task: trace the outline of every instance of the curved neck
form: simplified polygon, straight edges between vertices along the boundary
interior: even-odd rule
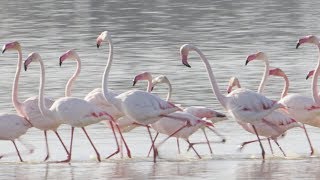
[[[104,95],[106,99],[106,100],[110,102],[113,98],[109,93],[108,90],[108,78],[112,63],[113,57],[113,47],[112,40],[110,39],[108,39],[109,47],[109,52],[108,61],[103,75],[102,82],[102,88]]]
[[[81,62],[79,57],[76,57],[75,59],[77,62],[77,66],[76,70],[72,76],[71,76],[66,85],[65,91],[65,95],[66,97],[70,97],[71,95],[72,86],[74,82],[80,73],[81,69]]]
[[[264,60],[265,64],[265,67],[261,82],[260,83],[258,90],[258,93],[262,94],[263,91],[266,83],[267,81],[269,70],[269,63],[268,59],[266,59]]]
[[[47,117],[51,112],[45,105],[44,96],[44,92],[45,76],[45,70],[44,65],[42,60],[39,61],[40,65],[40,69],[41,73],[40,79],[39,94],[39,98],[38,103],[39,109],[41,113],[44,117]]]
[[[320,104],[320,100],[318,94],[318,88],[317,86],[318,76],[320,72],[320,44],[317,45],[319,52],[318,59],[318,63],[317,63],[313,78],[312,83],[312,92],[314,101],[318,104]]]
[[[284,76],[283,77],[285,81],[284,87],[281,94],[281,99],[285,97],[288,93],[289,83],[288,77],[286,75]]]
[[[23,113],[21,102],[19,102],[18,97],[18,84],[21,71],[22,61],[22,54],[21,49],[18,49],[18,61],[16,69],[15,77],[14,78],[14,82],[12,88],[12,101],[13,105],[18,113],[19,115],[26,116]]]
[[[208,75],[212,88],[212,89],[218,100],[223,107],[226,108],[226,97],[221,93],[216,81],[216,80],[213,73],[210,65],[207,59],[204,55],[199,49],[195,47],[195,51],[199,54],[201,59],[204,63],[206,67],[207,73],[208,71]]]
[[[168,91],[166,101],[170,101],[171,99],[172,90],[172,86],[170,82],[167,82],[168,86]]]
[[[152,77],[150,77],[152,76],[148,77],[147,81],[148,81],[146,92],[150,92],[149,93],[151,92],[152,84]]]

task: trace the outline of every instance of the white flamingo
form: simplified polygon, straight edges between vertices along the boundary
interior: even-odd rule
[[[198,120],[204,118],[209,119],[213,121],[218,121],[225,120],[226,116],[223,114],[205,107],[199,106],[191,106],[183,109],[183,111],[187,113],[183,114],[176,112],[170,115],[184,116],[188,117],[188,115],[193,115],[188,118],[192,121]],[[162,75],[158,76],[159,77],[152,78],[152,74],[149,72],[144,72],[135,76],[133,84],[135,85],[138,81],[144,80],[148,81],[147,92],[149,92],[154,89],[154,87],[158,84],[164,83],[168,85],[169,88],[166,100],[169,101],[171,100],[172,88],[171,84],[169,80],[166,76]],[[211,154],[212,154],[212,149],[204,128],[206,127],[206,122],[198,121],[193,123],[199,123],[197,126],[187,127],[178,133],[173,136],[177,138],[177,145],[179,154],[180,152],[179,138],[183,139],[189,144],[189,148],[193,148],[196,154],[200,157],[193,147],[194,144],[202,144],[202,142],[198,143],[190,143],[189,137],[200,128],[201,128],[204,134]],[[150,125],[152,128],[157,131],[157,133],[153,141],[154,143],[160,133],[170,135],[172,131],[180,127],[182,122],[171,118],[163,118],[158,121]],[[211,127],[209,124],[208,128],[218,135],[223,138],[223,142],[225,142],[225,138],[213,129]],[[148,154],[149,155],[153,147],[151,147]],[[220,120],[214,120],[218,118]]]
[[[189,51],[196,51],[199,55],[201,59],[204,63],[209,76],[209,79],[211,83],[212,89],[221,105],[228,111],[232,117],[241,123],[250,123],[259,141],[262,152],[263,159],[265,159],[265,152],[257,131],[255,127],[256,124],[262,122],[266,122],[264,117],[272,113],[276,109],[285,107],[281,104],[271,100],[260,94],[250,90],[242,88],[236,89],[226,96],[223,95],[220,91],[214,76],[210,65],[204,54],[198,48],[193,45],[189,44],[181,45],[180,51],[182,63],[188,67],[191,67],[188,62],[188,55]],[[278,127],[274,123],[269,123],[271,127],[278,131],[280,131]]]
[[[268,140],[269,145],[272,153],[273,155],[273,150],[270,142],[270,138],[275,142],[285,157],[286,155],[285,153],[277,141],[278,137],[283,137],[287,130],[288,130],[295,127],[301,127],[301,125],[294,120],[288,116],[280,112],[274,111],[269,115],[264,118],[267,121],[277,125],[278,129],[276,130],[264,122],[263,121],[259,123],[255,126],[259,135],[262,136],[266,137],[266,138],[262,140]],[[236,77],[232,77],[229,82],[228,91],[228,92],[232,91],[233,86],[234,87],[241,87],[239,81]],[[255,134],[254,129],[252,129],[252,126],[248,123],[244,123],[238,122],[242,127],[245,130],[250,133]],[[255,142],[259,141],[257,140],[251,140],[253,141],[248,141],[241,143],[240,148],[241,151],[243,149],[245,145]],[[275,73],[274,69],[270,70],[270,74]]]
[[[306,124],[317,127],[320,127],[320,118],[319,114],[320,112],[320,108],[319,99],[317,92],[317,76],[316,78],[314,77],[311,84],[313,98],[307,97],[300,94],[291,94],[291,93],[282,98],[281,98],[280,102],[287,106],[288,107],[288,111],[291,116],[298,121],[304,124]],[[313,44],[317,46],[319,50],[319,55],[320,53],[320,44],[318,39],[316,36],[310,35],[311,36],[306,36],[298,40],[296,47],[297,48],[301,45],[306,43],[311,44]],[[313,155],[314,153],[313,147],[310,154]],[[318,60],[317,68],[320,62],[320,57]],[[310,139],[309,142],[310,144]]]
[[[34,127],[38,129],[43,130],[45,138],[46,146],[46,152],[47,154],[44,160],[44,161],[48,160],[50,156],[47,136],[47,132],[48,130],[52,130],[56,135],[61,143],[67,154],[68,155],[70,154],[69,153],[66,147],[57,131],[58,126],[59,127],[60,123],[56,121],[52,120],[54,121],[49,120],[49,121],[45,120],[40,111],[38,105],[38,96],[34,96],[27,99],[23,102],[18,101],[18,84],[20,76],[21,69],[22,63],[22,55],[21,46],[19,42],[15,41],[4,45],[2,49],[2,54],[6,51],[11,51],[13,50],[18,52],[18,61],[15,75],[14,82],[12,89],[12,101],[15,108],[18,114],[28,119]],[[55,101],[49,98],[44,98],[46,108],[47,107],[51,107],[52,103]]]
[[[8,140],[12,142],[13,143],[17,153],[21,162],[23,162],[23,160],[22,158],[15,142],[16,139],[20,140],[21,143],[24,143],[18,138],[23,135],[27,132],[28,129],[32,127],[31,123],[26,119],[20,116],[13,114],[0,114],[0,140]],[[33,148],[29,149],[30,154],[31,153],[33,152]],[[0,159],[4,157],[5,155],[0,155]]]
[[[150,130],[148,125],[153,123],[157,121],[163,117],[168,117],[168,114],[177,111],[181,109],[173,104],[163,100],[156,96],[150,93],[144,91],[138,90],[130,90],[115,96],[109,93],[108,84],[108,78],[112,63],[113,55],[112,51],[113,45],[111,40],[110,35],[106,30],[98,36],[97,41],[97,47],[99,48],[103,40],[107,40],[109,43],[109,47],[110,51],[107,64],[104,73],[102,81],[102,87],[104,95],[107,101],[113,105],[116,109],[122,113],[122,116],[127,116],[132,119],[138,124],[146,126],[148,130],[150,136],[151,142],[152,140]],[[157,150],[153,143],[154,155],[154,162],[156,162]],[[189,122],[177,130],[173,134],[178,132],[186,126],[190,126],[190,122]]]
[[[94,150],[97,156],[98,161],[100,161],[100,155],[91,140],[84,128],[86,126],[97,123],[101,121],[106,119],[113,120],[112,116],[111,116],[106,112],[102,110],[90,103],[82,99],[77,98],[73,97],[63,97],[56,100],[49,109],[45,106],[44,101],[44,93],[45,73],[44,66],[40,56],[38,53],[31,53],[25,61],[24,64],[26,70],[31,62],[39,62],[41,71],[39,93],[39,108],[46,120],[58,121],[61,125],[62,123],[71,125],[73,127],[79,127],[83,130]],[[70,154],[64,162],[69,162],[71,159],[71,148],[70,150]],[[69,146],[72,147],[72,142]]]
[[[69,59],[71,60],[75,60],[77,63],[77,67],[75,72],[69,80],[67,84],[66,85],[65,92],[65,96],[70,98],[71,94],[72,85],[80,73],[81,67],[81,62],[80,58],[76,52],[76,51],[72,49],[73,50],[69,50],[61,56],[60,55],[59,61],[59,65],[61,66],[63,62]],[[74,127],[72,127],[71,132],[71,137],[70,150],[72,150],[73,135],[74,131]],[[109,118],[109,120],[105,120],[108,121],[115,137],[117,138],[115,134],[114,127],[112,123]],[[116,154],[118,151],[115,152],[108,156],[108,158]],[[116,143],[118,147],[119,145],[117,139],[116,140]],[[131,156],[130,151],[128,155],[131,159]],[[83,130],[86,128],[82,127]],[[86,133],[85,130],[84,132]],[[122,138],[121,140],[122,143]],[[122,137],[122,135],[120,136]],[[119,147],[118,148],[119,150]],[[70,152],[71,154],[71,151]]]

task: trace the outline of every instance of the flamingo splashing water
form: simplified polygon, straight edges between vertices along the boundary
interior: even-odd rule
[[[262,151],[262,158],[265,159],[265,153],[264,149],[257,132],[257,131],[254,125],[262,121],[265,121],[264,118],[271,113],[276,109],[281,108],[286,108],[281,104],[273,101],[260,94],[250,90],[242,88],[233,91],[225,97],[220,91],[214,76],[210,65],[207,59],[203,53],[195,46],[190,44],[186,44],[181,46],[180,51],[182,62],[186,67],[191,67],[188,62],[188,55],[189,51],[195,51],[199,54],[201,59],[205,65],[213,91],[221,105],[224,107],[233,118],[242,123],[250,123],[259,141],[260,146]],[[276,126],[271,124],[271,128],[278,129]]]

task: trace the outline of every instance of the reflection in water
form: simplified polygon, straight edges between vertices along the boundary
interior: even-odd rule
[[[204,67],[195,54],[190,54],[191,70],[181,66],[178,50],[182,44],[191,42],[198,46],[209,59],[221,90],[224,94],[229,76],[237,76],[245,87],[256,91],[262,72],[263,66],[260,62],[244,68],[244,62],[247,55],[259,51],[267,52],[272,67],[281,67],[290,79],[290,93],[300,93],[310,96],[310,81],[304,81],[305,73],[315,66],[316,55],[315,48],[304,48],[295,51],[296,40],[303,35],[310,34],[319,35],[318,21],[319,17],[318,12],[309,9],[319,9],[320,5],[319,1],[279,1],[273,0],[262,2],[252,0],[244,1],[215,1],[207,0],[196,2],[188,0],[165,1],[161,0],[145,1],[137,0],[123,1],[111,0],[107,2],[94,0],[66,0],[62,2],[50,0],[36,1],[16,1],[2,0],[0,17],[1,21],[0,45],[16,40],[21,42],[24,59],[31,51],[39,52],[44,60],[46,71],[46,95],[55,98],[63,96],[65,84],[75,69],[75,63],[71,62],[60,68],[58,64],[58,57],[68,49],[75,48],[82,60],[82,72],[74,86],[73,94],[77,97],[83,97],[94,88],[101,86],[101,77],[106,63],[108,50],[106,46],[96,50],[95,38],[101,31],[109,30],[112,35],[114,44],[114,62],[110,75],[110,86],[114,90],[121,92],[131,89],[132,79],[139,72],[150,71],[156,75],[165,74],[171,81],[173,88],[173,101],[185,106],[192,105],[207,106],[219,111],[224,111],[212,93]],[[289,155],[288,159],[269,159],[263,164],[259,158],[250,159],[251,156],[260,157],[260,150],[258,145],[249,145],[243,152],[239,153],[235,147],[243,141],[255,137],[244,131],[232,120],[216,124],[217,129],[227,137],[226,144],[213,144],[214,158],[199,160],[184,154],[180,159],[175,157],[176,144],[168,142],[161,147],[160,152],[165,157],[156,164],[152,164],[152,159],[144,158],[150,145],[144,129],[137,129],[125,135],[135,157],[131,160],[114,159],[98,163],[89,156],[92,152],[84,136],[76,130],[74,146],[74,158],[71,164],[42,163],[45,152],[42,132],[32,128],[23,138],[31,143],[36,147],[33,155],[22,155],[27,163],[16,163],[17,156],[0,159],[0,179],[75,179],[116,178],[123,179],[176,178],[257,179],[263,177],[267,179],[280,179],[320,177],[318,158],[309,158],[306,140],[300,130],[292,129],[281,142],[282,146]],[[17,54],[7,53],[0,56],[1,113],[9,112],[14,113],[11,101],[11,87],[16,65]],[[100,125],[94,125],[87,128],[102,156],[110,153],[115,147],[111,131]],[[38,93],[39,73],[38,68],[33,68],[27,73],[22,71],[19,86],[19,97],[21,101]],[[52,147],[51,160],[65,159],[65,154],[57,139],[50,132],[48,144]],[[279,99],[283,83],[277,79],[270,78],[270,86],[266,87],[266,95],[271,98]],[[308,127],[314,147],[320,147],[317,139],[320,129]],[[58,129],[63,139],[69,141],[70,127],[63,126]],[[1,154],[14,151],[9,143],[0,142]],[[206,146],[199,146],[198,152],[208,156]],[[166,88],[157,88],[155,93],[165,96]],[[197,133],[192,137],[196,140],[203,139],[202,134]],[[143,82],[136,87],[145,89]]]

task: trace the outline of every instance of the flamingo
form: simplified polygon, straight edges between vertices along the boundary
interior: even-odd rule
[[[16,150],[18,156],[21,162],[23,162],[23,160],[22,158],[15,142],[16,139],[20,140],[23,144],[23,142],[18,138],[23,135],[27,132],[28,129],[32,127],[32,125],[28,120],[21,116],[14,114],[0,114],[0,140],[8,140],[12,142]],[[31,153],[33,152],[33,148],[29,149],[30,154]],[[0,155],[0,159],[4,157],[6,155]]]
[[[82,99],[73,97],[63,97],[56,100],[49,109],[45,105],[44,98],[44,94],[45,72],[43,62],[39,53],[30,53],[24,63],[25,71],[27,69],[31,62],[39,62],[41,71],[39,91],[39,108],[41,112],[46,119],[59,122],[61,124],[67,124],[73,127],[81,127],[87,137],[97,156],[98,161],[101,162],[100,155],[91,140],[86,131],[84,127],[91,124],[94,124],[106,119],[113,120],[112,116],[111,116],[106,112],[102,110],[90,103]],[[71,152],[72,142],[70,145],[70,153],[67,159],[62,162],[69,162],[71,159]]]
[[[26,118],[31,122],[32,126],[43,131],[44,133],[46,145],[46,156],[44,160],[44,162],[48,160],[50,156],[47,135],[47,130],[51,130],[55,133],[62,145],[68,156],[70,154],[69,153],[66,147],[57,131],[57,129],[60,125],[60,123],[56,121],[49,121],[44,118],[41,113],[38,106],[38,96],[34,96],[27,99],[23,102],[18,101],[18,83],[20,76],[22,61],[22,55],[21,46],[19,42],[15,41],[14,42],[8,43],[4,45],[2,49],[2,54],[6,51],[11,51],[13,50],[18,52],[18,60],[14,81],[14,83],[12,87],[12,100],[14,107],[19,115],[24,117]],[[46,108],[47,107],[51,107],[52,103],[55,101],[49,98],[44,98]]]
[[[285,157],[286,155],[285,153],[277,141],[278,137],[282,137],[285,135],[286,131],[292,128],[297,127],[301,127],[301,125],[294,120],[288,116],[279,112],[274,111],[273,113],[269,115],[264,118],[266,121],[274,122],[272,123],[276,124],[281,131],[276,131],[267,124],[264,122],[262,122],[256,125],[256,129],[257,129],[259,135],[262,136],[266,137],[266,138],[262,140],[268,140],[269,145],[272,153],[273,155],[273,150],[270,142],[270,138],[275,142]],[[231,92],[233,87],[241,87],[239,81],[236,77],[232,77],[229,82],[228,91],[229,92]],[[248,132],[253,134],[255,133],[250,124],[238,122],[242,127],[242,128]],[[248,141],[241,143],[240,148],[241,151],[243,149],[245,145],[255,142],[259,141],[257,140],[251,140],[253,141]],[[276,75],[278,68],[276,69],[269,70],[269,75],[273,74]],[[279,69],[281,72],[283,71]]]
[[[295,119],[303,124],[304,129],[306,129],[304,124],[312,125],[310,126],[320,127],[320,118],[318,115],[320,112],[320,105],[316,102],[320,100],[319,99],[317,92],[317,77],[314,77],[312,83],[311,83],[313,98],[304,96],[300,94],[291,94],[291,93],[281,98],[282,99],[278,102],[285,104],[284,105],[288,107],[288,111],[290,115],[291,116]],[[317,46],[319,50],[319,55],[320,53],[320,45],[319,41],[317,37],[313,35],[309,35],[301,38],[298,41],[296,47],[297,48],[301,45],[306,43],[311,44],[313,44]],[[310,155],[314,155],[314,151],[312,147]],[[318,67],[320,62],[320,57],[318,60],[317,68]],[[309,143],[311,143],[310,139],[308,139]],[[306,133],[307,135],[307,131],[305,131]]]
[[[77,68],[75,72],[66,85],[65,91],[65,95],[66,97],[70,97],[71,95],[71,88],[73,83],[76,79],[77,77],[80,73],[81,65],[81,61],[79,56],[74,49],[70,49],[72,50],[69,50],[59,57],[59,65],[61,66],[63,62],[70,59],[71,60],[75,60],[77,63]],[[106,121],[108,121],[115,137],[117,146],[119,146],[118,143],[117,138],[115,134],[114,128],[111,120],[110,119]],[[74,126],[72,126],[71,133],[70,153],[71,154],[73,138],[74,128]],[[76,125],[76,127],[80,127],[83,129],[83,130],[86,134],[86,131],[84,127],[81,127],[81,125],[82,121],[78,121],[79,125]],[[117,153],[114,153],[109,156],[110,157]],[[129,152],[129,157],[131,157],[130,153]]]
[[[99,48],[104,40],[107,40],[109,43],[109,55],[107,64],[103,75],[102,84],[102,88],[104,96],[108,102],[112,104],[118,111],[122,113],[122,116],[127,116],[135,121],[137,124],[145,126],[147,128],[151,141],[152,142],[152,136],[148,125],[153,123],[164,117],[170,117],[170,113],[181,110],[180,108],[171,103],[161,99],[159,97],[147,92],[139,90],[130,90],[115,96],[109,93],[108,85],[108,81],[109,73],[111,68],[113,56],[113,46],[109,31],[104,31],[98,36],[97,41],[97,47]],[[184,128],[191,125],[188,120],[187,123],[169,136],[170,137]],[[153,146],[153,152],[154,154],[153,161],[156,162],[157,151],[156,146],[152,143]],[[159,147],[164,141],[168,140],[166,139],[160,143],[159,142]]]
[[[183,109],[183,111],[187,113],[185,116],[190,113],[191,115],[201,119],[204,118],[211,120],[212,122],[224,120],[226,119],[226,116],[223,114],[205,107],[199,106],[191,106]],[[166,100],[169,101],[171,100],[172,88],[171,84],[169,80],[165,75],[161,75],[152,79],[152,74],[149,72],[144,72],[135,76],[133,84],[135,85],[138,81],[143,80],[148,80],[147,93],[154,89],[155,85],[162,83],[167,84],[169,88]],[[181,122],[177,122],[176,120],[169,118],[163,118],[151,125],[152,128],[157,131],[157,133],[153,141],[155,142],[160,132],[168,135],[170,135],[173,129],[176,129],[181,126]],[[191,146],[198,143],[190,143],[188,139],[197,129],[201,128],[205,136],[211,155],[212,151],[208,138],[204,129],[205,125],[204,122],[203,126],[191,127],[187,127],[183,131],[173,136],[177,138],[177,143],[178,151],[180,154],[179,137],[183,137],[184,140],[189,144],[189,148],[193,148]],[[207,127],[221,137],[224,137],[209,126]],[[149,151],[149,155],[152,149],[152,146]],[[222,142],[225,142],[225,138],[223,138]],[[190,128],[193,130],[186,131]],[[171,126],[169,122],[169,121],[171,121]],[[176,113],[170,114],[172,115]],[[170,130],[166,130],[169,128]]]
[[[214,76],[210,65],[207,59],[200,49],[195,46],[191,44],[183,44],[180,49],[180,53],[183,64],[188,67],[191,67],[188,62],[188,57],[189,51],[196,51],[205,65],[207,70],[212,89],[217,98],[219,102],[228,112],[232,117],[241,123],[250,123],[259,141],[262,153],[263,161],[265,158],[265,152],[257,131],[255,127],[258,123],[264,122],[277,131],[280,131],[276,124],[271,123],[273,122],[266,122],[265,117],[270,114],[276,109],[281,108],[286,108],[281,104],[271,100],[267,98],[261,94],[255,92],[248,89],[240,88],[233,91],[226,96],[221,93],[218,86]]]

